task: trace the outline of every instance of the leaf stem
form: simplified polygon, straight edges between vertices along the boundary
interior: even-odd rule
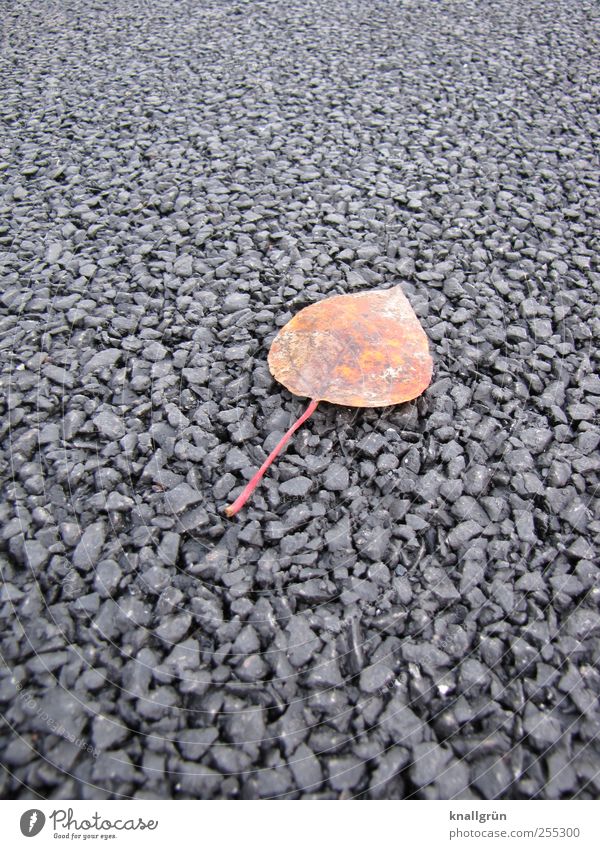
[[[241,493],[233,503],[225,508],[225,512],[228,517],[232,517],[242,508],[261,480],[268,468],[294,433],[312,414],[315,410],[319,402],[319,399],[313,399],[306,410],[289,429],[271,452],[260,468],[252,478]]]

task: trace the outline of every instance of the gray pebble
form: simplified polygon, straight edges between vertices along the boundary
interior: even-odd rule
[[[160,625],[156,630],[156,635],[163,641],[170,644],[176,643],[182,639],[189,629],[192,621],[191,613],[182,613],[169,616],[164,618]]]
[[[143,358],[153,363],[157,363],[162,361],[166,358],[167,350],[164,345],[157,341],[153,341],[142,347],[141,354]]]
[[[50,555],[46,547],[36,540],[26,540],[23,544],[26,565],[35,572],[36,572],[46,565],[49,559]]]
[[[416,745],[412,752],[413,761],[409,771],[411,780],[420,788],[433,783],[444,770],[446,766],[452,757],[452,751],[434,741],[429,742],[423,742]]]
[[[285,496],[302,497],[306,496],[312,487],[312,481],[308,478],[303,476],[299,476],[288,480],[279,485],[279,489],[280,493]]]
[[[192,276],[193,272],[193,261],[191,255],[185,255],[178,258],[175,262],[173,268],[176,275],[186,278]]]
[[[103,522],[97,522],[92,524],[85,529],[81,538],[76,547],[72,557],[73,565],[77,568],[85,571],[96,568],[96,566],[106,538],[106,530]]]
[[[121,439],[125,432],[125,425],[123,419],[111,411],[105,410],[96,414],[93,419],[93,422],[100,434],[111,440]]]
[[[183,482],[167,492],[164,497],[166,511],[178,514],[183,512],[203,499],[203,495],[192,487],[187,483]]]
[[[326,489],[330,491],[338,491],[343,492],[347,490],[349,485],[349,473],[345,466],[339,465],[341,464],[331,463],[327,468],[324,475],[323,484]]]
[[[114,590],[120,583],[122,576],[122,570],[116,561],[112,560],[103,560],[97,564],[95,571],[94,582],[94,587],[101,597],[105,598],[112,596]]]
[[[107,348],[93,355],[87,362],[83,368],[82,374],[93,374],[105,368],[112,368],[122,355],[122,351],[116,348]]]
[[[293,667],[300,667],[307,663],[320,646],[320,641],[310,627],[302,615],[291,617],[287,627],[288,638],[287,643],[287,655]]]
[[[336,791],[346,791],[355,789],[361,784],[362,780],[366,773],[366,768],[364,763],[358,758],[352,755],[337,757],[331,758],[328,762],[328,783]]]

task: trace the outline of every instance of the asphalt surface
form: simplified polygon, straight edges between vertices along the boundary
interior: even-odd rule
[[[599,8],[589,0],[236,2],[4,2],[0,89],[0,201],[1,499],[1,793],[4,798],[246,798],[591,799],[600,793],[598,483],[598,232]],[[325,297],[401,283],[428,335],[435,364],[433,384],[418,401],[387,409],[357,410],[322,404],[270,472],[246,509],[231,521],[222,512],[306,404],[271,379],[266,355],[277,330],[300,308]]]

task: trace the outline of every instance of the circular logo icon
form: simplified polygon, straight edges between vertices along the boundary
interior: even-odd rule
[[[28,837],[32,837],[38,835],[45,825],[45,815],[40,809],[31,809],[23,813],[20,819],[20,828],[23,835]]]

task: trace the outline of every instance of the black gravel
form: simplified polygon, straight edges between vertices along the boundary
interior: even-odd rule
[[[0,264],[2,547],[0,708],[3,716],[1,794],[21,798],[597,798],[600,788],[598,496],[598,303],[599,163],[592,144],[598,138],[599,10],[593,0],[404,0],[289,0],[285,2],[69,1],[10,5],[2,14]],[[270,378],[266,361],[270,341],[295,311],[328,295],[395,286],[401,282],[428,334],[435,362],[434,381],[421,400],[392,408],[360,411],[323,404],[297,435],[244,512],[230,522],[221,513],[305,405]]]

